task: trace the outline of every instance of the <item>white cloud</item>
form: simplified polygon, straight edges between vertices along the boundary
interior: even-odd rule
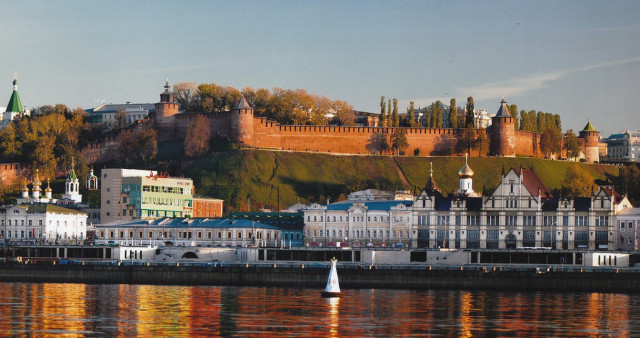
[[[486,83],[475,87],[464,87],[456,88],[456,94],[464,96],[469,95],[474,97],[474,99],[478,100],[502,97],[512,97],[546,87],[548,83],[565,77],[575,73],[590,71],[596,69],[636,62],[640,61],[639,57],[606,62],[560,71],[536,74],[526,77]]]

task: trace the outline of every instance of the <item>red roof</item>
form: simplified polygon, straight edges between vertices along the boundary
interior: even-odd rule
[[[533,196],[537,196],[539,191],[540,196],[544,198],[549,198],[553,197],[551,193],[548,188],[544,185],[538,176],[531,170],[523,168],[513,168],[516,174],[522,179],[523,183],[527,189]]]

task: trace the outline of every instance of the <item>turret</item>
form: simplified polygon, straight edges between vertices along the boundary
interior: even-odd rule
[[[254,119],[253,108],[248,103],[243,95],[241,99],[234,109],[231,110],[231,120],[230,137],[231,141],[244,145],[251,145],[253,140],[253,117]]]
[[[458,175],[460,178],[460,183],[459,188],[457,192],[459,194],[474,196],[476,195],[472,187],[472,179],[474,175],[473,171],[468,164],[468,156],[469,155],[465,154],[465,164],[458,173]]]
[[[47,188],[45,188],[45,197],[50,200],[52,199],[52,190],[50,186],[49,178],[47,178]]]
[[[25,178],[24,180],[24,184],[21,190],[22,194],[21,197],[24,198],[28,198],[29,196],[29,189],[27,185],[27,179]]]
[[[172,139],[176,137],[175,115],[178,114],[179,108],[178,104],[174,102],[174,94],[170,91],[170,86],[167,79],[164,87],[164,91],[160,95],[160,102],[155,104],[155,111],[152,115],[155,126],[158,131],[159,140],[163,140]]]
[[[584,139],[585,150],[584,152],[585,160],[590,163],[597,162],[599,161],[599,147],[598,149],[599,133],[592,125],[588,119],[588,122],[584,129],[580,133],[580,137]]]
[[[501,105],[496,115],[492,119],[492,130],[491,153],[496,156],[515,157],[515,133],[514,129],[515,125],[515,120],[511,115],[505,99],[503,98]]]
[[[79,181],[76,175],[74,168],[74,162],[72,158],[71,168],[68,176],[65,182],[65,194],[63,194],[63,198],[72,200],[77,203],[79,203],[82,201],[82,197],[79,193]]]
[[[89,190],[97,190],[98,188],[98,180],[97,176],[94,175],[94,170],[92,166],[89,173],[89,174],[86,179],[86,188]]]
[[[39,178],[39,171],[37,168],[32,183],[32,198],[37,199],[41,198],[40,197],[41,187],[41,182]]]

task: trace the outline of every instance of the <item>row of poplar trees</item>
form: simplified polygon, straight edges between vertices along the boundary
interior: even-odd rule
[[[413,101],[410,102],[405,116],[399,116],[398,111],[397,99],[390,99],[385,102],[385,96],[381,96],[381,100],[380,105],[381,109],[380,114],[380,122],[382,126],[389,127],[417,127],[440,128],[446,126],[450,128],[474,127],[474,118],[473,114],[474,108],[474,104],[473,97],[469,96],[467,99],[466,111],[464,121],[458,121],[458,109],[455,97],[450,100],[448,119],[446,125],[443,120],[443,111],[446,109],[440,100],[438,100],[429,106],[424,108],[424,113],[422,118],[416,118],[416,109]]]

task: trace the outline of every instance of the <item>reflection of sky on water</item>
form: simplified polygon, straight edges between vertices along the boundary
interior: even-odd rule
[[[533,293],[438,290],[412,291],[372,289],[344,290],[341,298],[321,298],[320,290],[295,288],[237,287],[205,287],[134,285],[37,284],[23,283],[1,283],[0,288],[0,332],[7,335],[91,334],[137,336],[212,336],[225,335],[260,336],[266,334],[312,336],[422,335],[427,334],[459,336],[540,336],[595,335],[640,336],[640,295],[584,293]]]

